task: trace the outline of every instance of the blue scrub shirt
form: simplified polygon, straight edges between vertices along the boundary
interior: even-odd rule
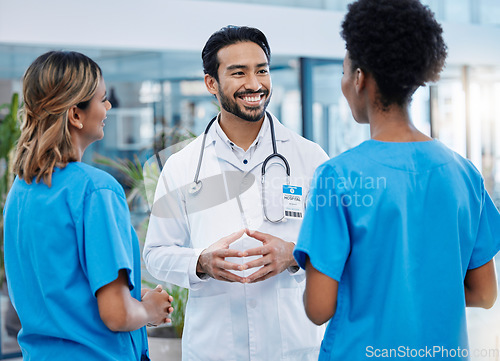
[[[116,279],[120,269],[128,270],[131,293],[136,299],[141,300],[140,255],[138,240],[130,222],[130,217],[123,189],[112,176],[85,163],[70,163],[63,169],[56,169],[53,175],[52,187],[48,187],[42,182],[28,185],[24,180],[16,179],[9,194],[4,211],[5,229],[5,264],[10,297],[21,321],[22,327],[18,339],[25,360],[119,360],[119,361],[147,359],[147,336],[144,328],[131,332],[111,332],[100,318],[95,294],[98,289]]]
[[[317,270],[339,282],[338,298],[336,313],[329,323],[321,346],[320,360],[415,359],[430,357],[447,360],[468,359],[468,346],[465,311],[464,278],[468,269],[480,267],[492,259],[500,248],[500,215],[486,191],[482,177],[472,164],[447,148],[438,141],[394,143],[369,140],[325,163],[317,169],[294,256],[301,267],[305,267],[306,254]]]

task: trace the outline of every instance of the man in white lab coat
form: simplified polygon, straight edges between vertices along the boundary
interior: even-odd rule
[[[270,50],[266,37],[256,28],[228,26],[213,34],[202,51],[206,87],[218,100],[221,111],[204,134],[167,160],[158,183],[144,250],[144,258],[149,272],[158,279],[190,289],[182,341],[183,360],[206,361],[210,360],[237,361],[317,360],[324,328],[313,325],[306,317],[302,303],[304,273],[298,269],[292,254],[301,224],[305,201],[315,168],[329,158],[320,147],[287,129],[273,116],[265,111],[273,91],[269,72]],[[265,161],[273,152],[279,154]]]

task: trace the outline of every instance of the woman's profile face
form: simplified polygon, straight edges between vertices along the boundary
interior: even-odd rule
[[[357,95],[355,91],[355,84],[354,73],[352,70],[352,65],[351,60],[349,56],[349,52],[347,50],[343,62],[343,75],[341,81],[341,88],[342,92],[348,103],[354,118],[357,122],[356,116],[355,101]]]
[[[360,69],[352,70],[352,63],[348,51],[346,51],[345,57],[343,63],[343,75],[341,81],[341,86],[342,92],[348,103],[351,110],[352,115],[356,122],[361,123],[366,123],[368,122],[362,114],[364,114],[365,106],[362,101],[362,99],[358,93],[356,89],[357,82],[360,81],[358,77],[361,71]]]
[[[107,111],[111,109],[111,105],[106,96],[106,86],[103,78],[101,78],[95,94],[91,100],[87,109],[83,110],[82,129],[80,129],[80,134],[84,137],[87,144],[90,144],[103,138],[106,115]]]

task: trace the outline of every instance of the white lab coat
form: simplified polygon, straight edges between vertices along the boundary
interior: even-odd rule
[[[229,145],[222,140],[216,132],[214,122],[207,136],[199,179],[204,183],[200,193],[194,196],[187,192],[187,188],[193,181],[198,162],[202,140],[202,135],[167,160],[158,183],[144,250],[144,258],[148,271],[158,279],[190,289],[182,341],[182,356],[185,361],[204,361],[215,360],[232,361],[257,360],[266,361],[289,360],[317,360],[324,328],[315,326],[305,315],[302,299],[306,275],[303,270],[293,273],[287,270],[267,280],[251,284],[229,283],[210,278],[203,280],[196,275],[196,264],[200,252],[221,238],[246,227],[268,233],[287,241],[296,242],[301,224],[301,220],[289,220],[276,224],[264,220],[261,198],[261,167],[265,158],[272,153],[272,143],[268,123],[250,161],[246,166],[235,156]],[[303,186],[303,194],[307,193],[315,168],[329,158],[318,145],[288,130],[273,117],[278,151],[288,159],[291,171],[291,185]],[[276,210],[276,199],[282,200],[281,188],[285,173],[282,167],[271,166],[266,173],[266,181],[273,193],[266,188],[266,200],[270,211]],[[245,235],[230,248],[245,249],[261,246],[260,242]],[[238,263],[247,263],[250,259],[228,259]],[[257,270],[251,269],[239,273],[249,275]],[[235,186],[234,182],[241,182],[239,190]]]

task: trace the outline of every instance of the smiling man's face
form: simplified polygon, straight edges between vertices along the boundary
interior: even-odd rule
[[[246,121],[255,122],[262,119],[271,98],[272,86],[267,58],[260,46],[252,42],[239,42],[223,48],[217,54],[219,63],[218,74],[219,80],[217,83],[217,97],[221,105],[222,109]]]

